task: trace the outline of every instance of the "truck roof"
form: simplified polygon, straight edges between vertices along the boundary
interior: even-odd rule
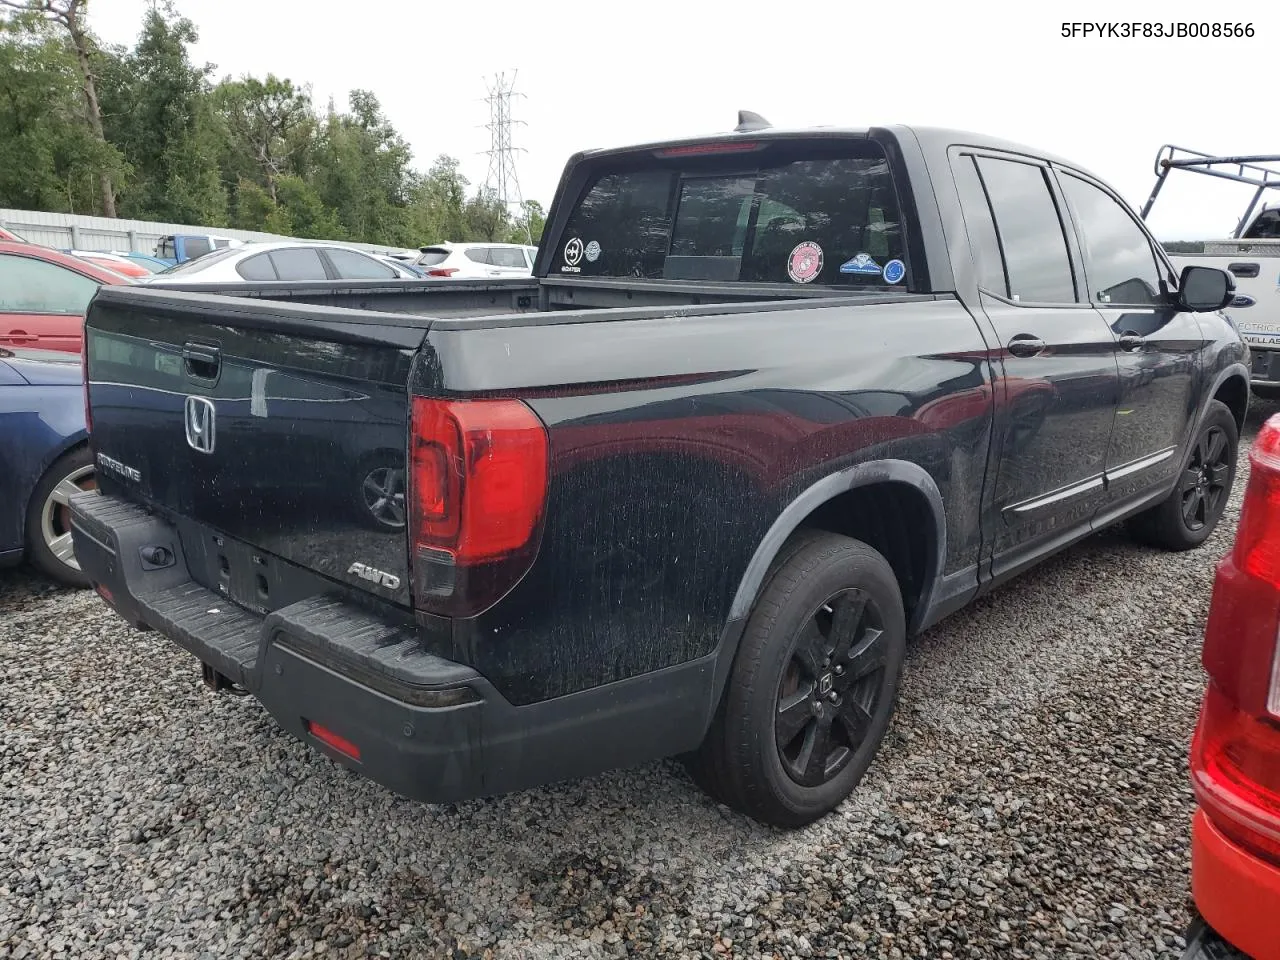
[[[596,158],[634,153],[640,151],[669,149],[715,142],[754,141],[770,139],[834,138],[873,139],[914,137],[925,154],[933,156],[957,144],[1036,157],[1095,176],[1092,172],[1077,163],[1044,150],[1006,139],[955,128],[896,124],[892,125],[864,127],[825,126],[786,128],[771,127],[718,133],[581,151],[574,159]]]

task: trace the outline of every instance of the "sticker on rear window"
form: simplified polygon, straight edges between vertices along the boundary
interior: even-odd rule
[[[585,246],[585,257],[588,262],[594,263],[599,257],[602,251],[600,245],[597,241],[593,240]]]
[[[563,250],[563,256],[565,263],[561,268],[562,272],[571,272],[576,273],[581,272],[580,263],[583,256],[583,244],[580,238],[574,237],[567,242]]]
[[[890,284],[896,284],[900,282],[905,275],[905,265],[901,260],[895,259],[888,262],[883,269],[883,277],[886,282]]]
[[[823,253],[821,248],[818,244],[811,241],[806,241],[799,244],[791,251],[788,261],[788,274],[793,281],[799,283],[807,283],[813,281],[821,272],[823,265]]]
[[[881,275],[881,267],[871,256],[865,253],[860,253],[840,266],[839,270],[841,274]]]

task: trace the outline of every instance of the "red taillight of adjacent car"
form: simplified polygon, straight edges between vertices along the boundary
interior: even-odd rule
[[[435,268],[426,270],[427,275],[431,277],[449,277],[458,272],[458,268]]]
[[[1202,808],[1222,833],[1244,848],[1280,865],[1280,664],[1277,653],[1280,636],[1280,414],[1265,423],[1250,453],[1251,471],[1234,549],[1218,566],[1204,644],[1203,661],[1210,678],[1191,752],[1191,776]]]
[[[423,611],[453,616],[471,616],[483,611],[511,589],[529,569],[538,547],[548,487],[548,436],[543,424],[526,404],[512,399],[448,400],[414,397],[411,408],[410,470],[410,526],[415,606]]]

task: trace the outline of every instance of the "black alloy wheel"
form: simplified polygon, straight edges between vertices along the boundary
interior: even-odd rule
[[[795,782],[804,786],[820,786],[836,777],[868,737],[882,690],[888,643],[879,609],[866,592],[853,587],[831,596],[814,611],[798,635],[779,686],[775,724],[776,742],[783,768]]]
[[[1229,456],[1234,450],[1225,431],[1221,427],[1212,426],[1199,436],[1180,481],[1180,489],[1183,519],[1189,531],[1199,531],[1207,524],[1212,525],[1219,519],[1225,507],[1230,492],[1231,464]]]
[[[903,664],[907,630],[903,598],[894,570],[883,555],[865,543],[830,531],[801,529],[784,544],[748,617],[720,702],[701,746],[684,760],[695,781],[714,798],[761,822],[786,829],[811,823],[835,808],[852,792],[869,768],[890,724]]]

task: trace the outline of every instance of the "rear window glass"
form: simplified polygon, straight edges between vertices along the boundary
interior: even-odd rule
[[[881,288],[906,287],[908,267],[903,230],[892,175],[878,144],[860,140],[839,145],[779,144],[759,153],[649,161],[646,167],[601,172],[588,186],[571,215],[550,269],[553,276],[701,280]]]
[[[1245,233],[1243,239],[1280,239],[1280,208],[1265,211],[1257,217]]]
[[[213,249],[212,245],[208,239],[200,237],[188,237],[185,242],[185,252],[188,258],[196,258],[208,253]]]
[[[433,266],[443,262],[449,255],[449,251],[445,250],[429,250],[424,252],[416,259],[415,264],[423,266]]]
[[[279,279],[267,253],[261,253],[247,258],[235,266],[241,278],[252,281],[266,281]]]

